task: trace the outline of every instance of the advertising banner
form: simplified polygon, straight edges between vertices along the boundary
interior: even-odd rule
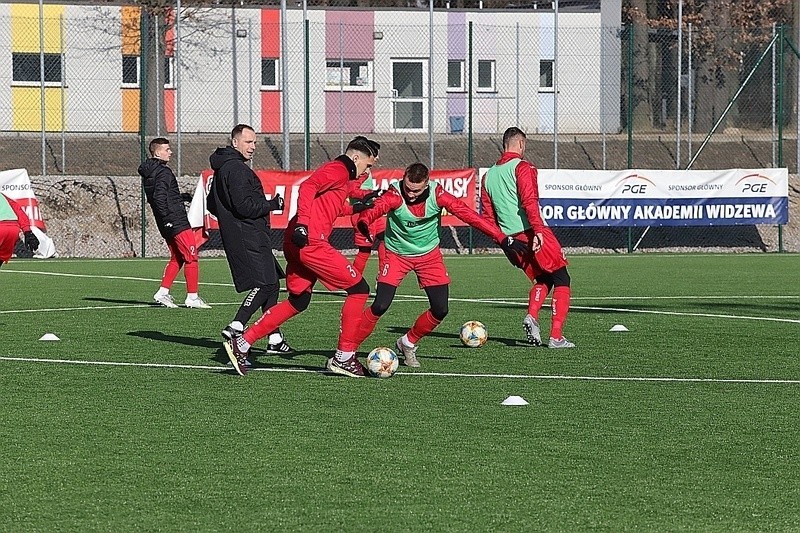
[[[538,182],[542,216],[550,226],[578,226],[582,227],[603,226],[680,226],[782,224],[788,223],[788,169],[743,169],[687,171],[675,170],[638,170],[604,171],[539,169]],[[482,177],[487,169],[481,169]]]
[[[256,170],[257,177],[261,180],[267,199],[278,193],[285,199],[286,207],[283,212],[273,212],[270,219],[272,228],[286,228],[290,219],[294,216],[297,206],[298,191],[301,184],[310,175],[312,171],[294,171]],[[476,169],[455,169],[453,170],[431,170],[431,180],[440,184],[443,188],[475,209],[477,204],[476,187]],[[204,170],[199,178],[189,211],[189,220],[193,228],[204,228],[205,231],[218,229],[217,220],[206,210],[206,198],[213,175],[212,170]],[[391,183],[401,180],[405,169],[385,169],[379,168],[371,171],[376,189],[388,189]],[[457,218],[444,212],[442,219],[443,226],[461,226],[465,225]],[[336,218],[334,228],[352,228],[352,224],[349,216]]]
[[[32,229],[41,243],[34,253],[34,257],[41,258],[53,257],[56,253],[53,240],[44,233],[46,229],[39,205],[38,200],[35,195],[26,169],[13,169],[5,171],[0,171],[0,192],[20,205],[30,219]]]

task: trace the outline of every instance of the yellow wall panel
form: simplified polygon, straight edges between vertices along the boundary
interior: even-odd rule
[[[140,8],[127,6],[121,8],[122,27],[121,25],[122,55],[140,55]]]
[[[39,52],[40,48],[39,35],[39,6],[35,4],[11,4],[11,21],[12,52],[23,52],[28,53]],[[56,5],[44,5],[43,9],[44,15],[44,53],[61,53],[62,45],[61,18],[64,12],[64,6]]]
[[[12,87],[13,129],[19,131],[41,131],[41,112],[40,101],[41,89],[37,87]],[[62,131],[62,115],[61,88],[45,88],[45,121],[46,131]]]
[[[122,89],[122,131],[129,132],[138,132],[140,125],[140,89]]]

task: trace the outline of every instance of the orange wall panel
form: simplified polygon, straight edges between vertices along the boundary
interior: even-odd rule
[[[138,132],[140,127],[140,90],[136,89],[122,88],[122,130],[126,132]]]

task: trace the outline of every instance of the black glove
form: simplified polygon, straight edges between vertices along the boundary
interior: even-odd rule
[[[527,246],[525,243],[510,236],[507,236],[500,244],[500,246],[510,263],[517,268],[523,268],[519,260],[518,253],[523,253],[527,250]]]
[[[525,253],[528,249],[527,244],[521,240],[515,239],[511,236],[507,236],[500,244],[500,246],[506,254],[506,255],[516,253],[521,254]]]
[[[193,195],[191,193],[185,192],[187,193],[181,193],[180,196],[181,200],[186,203],[191,203],[193,199]]]
[[[352,204],[353,213],[357,214],[363,212],[363,211],[372,207],[372,206],[371,202],[368,206],[364,201],[357,201]]]
[[[297,247],[302,248],[308,245],[308,227],[303,224],[298,224],[293,231],[292,237],[292,241]]]
[[[374,201],[382,195],[386,191],[379,189],[368,194],[361,199],[361,202],[366,203],[370,208],[374,203]]]
[[[369,228],[367,223],[361,220],[359,220],[356,225],[357,230],[366,238],[369,243],[373,242],[373,238],[370,234]]]
[[[283,211],[285,203],[284,199],[279,195],[281,194],[276,194],[272,199],[267,202],[271,205],[270,211]]]
[[[29,251],[34,252],[39,247],[40,243],[38,239],[34,233],[30,230],[25,232],[24,233],[24,243],[26,247]]]

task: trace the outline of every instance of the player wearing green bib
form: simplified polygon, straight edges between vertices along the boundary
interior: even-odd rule
[[[415,163],[406,168],[402,181],[393,184],[385,194],[376,200],[373,207],[361,213],[356,225],[359,232],[368,236],[370,223],[387,214],[385,237],[386,257],[380,264],[375,299],[364,311],[354,340],[357,344],[354,351],[373,330],[379,319],[389,308],[399,285],[409,272],[415,272],[421,287],[426,293],[430,307],[418,317],[408,332],[395,341],[398,351],[403,354],[405,365],[420,367],[416,354],[418,341],[433,331],[448,314],[449,287],[450,279],[446,269],[440,248],[439,232],[443,209],[488,235],[509,253],[525,247],[503,233],[496,225],[483,219],[467,205],[435,183],[429,182],[429,169],[421,163]]]
[[[553,348],[572,348],[576,345],[564,338],[562,331],[569,309],[571,295],[570,278],[566,268],[568,263],[558,240],[542,218],[540,212],[538,186],[538,171],[534,165],[523,159],[526,146],[526,134],[518,128],[513,127],[506,130],[503,137],[503,153],[498,161],[486,172],[481,193],[481,206],[484,219],[495,223],[517,241],[529,245],[522,252],[506,253],[510,263],[523,270],[533,284],[529,296],[528,313],[522,323],[528,342],[538,347],[542,344],[538,316],[548,294],[552,289],[552,319],[548,347]]]

